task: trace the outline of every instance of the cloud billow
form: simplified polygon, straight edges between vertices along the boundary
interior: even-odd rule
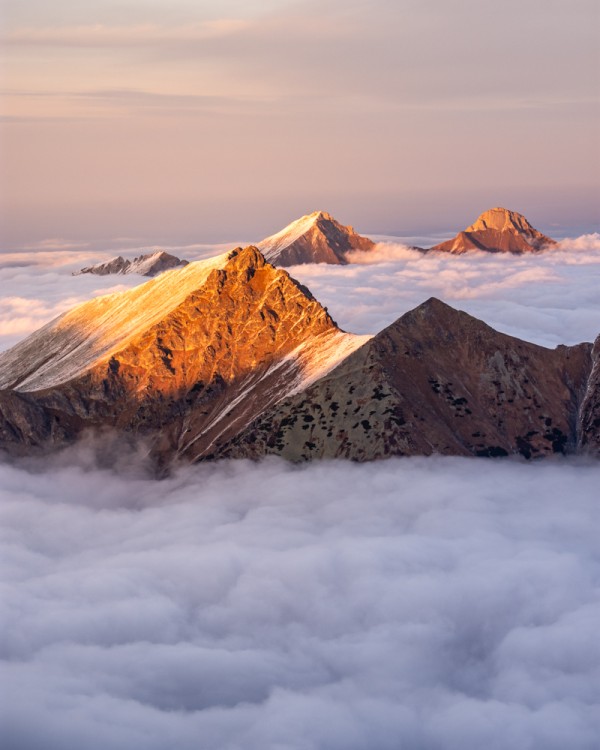
[[[188,469],[161,483],[59,464],[34,470],[12,465],[0,465],[3,524],[3,736],[7,746],[25,750],[209,748],[465,748],[593,748],[600,728],[597,710],[600,661],[596,632],[600,609],[594,572],[600,563],[592,518],[597,514],[598,466],[564,461],[542,464],[478,462],[456,459],[394,459],[363,466],[333,462],[295,468],[275,459],[261,463],[231,462]]]

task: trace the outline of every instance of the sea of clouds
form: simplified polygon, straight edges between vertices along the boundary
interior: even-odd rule
[[[13,750],[166,750],[298,748],[342,750],[425,749],[554,750],[596,748],[600,729],[600,622],[599,466],[569,461],[541,464],[434,458],[388,460],[364,466],[335,462],[296,467],[272,459],[261,463],[233,462],[190,468],[160,482],[86,468],[0,466],[2,533],[2,745]]]
[[[162,482],[146,478],[141,455],[121,455],[117,469],[98,468],[93,454],[82,444],[47,462],[0,462],[2,586],[0,597],[0,701],[2,745],[9,750],[284,750],[461,750],[484,747],[490,750],[596,750],[600,732],[600,623],[599,464],[572,459],[533,463],[517,460],[430,458],[394,459],[363,465],[334,461],[294,467],[279,460],[226,462],[181,469]],[[426,256],[390,241],[349,267],[305,266],[292,269],[346,330],[372,334],[433,294],[500,329],[544,345],[592,340],[600,331],[600,236],[567,241],[544,255],[521,257],[475,254],[460,257]],[[87,249],[56,247],[0,255],[0,350],[7,347],[76,302],[143,282],[139,277],[70,276],[72,271],[101,257]],[[177,253],[192,260],[224,249],[198,246]]]

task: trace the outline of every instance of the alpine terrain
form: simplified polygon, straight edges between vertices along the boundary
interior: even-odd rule
[[[357,336],[341,331],[318,301],[286,272],[270,265],[256,247],[249,247],[167,272],[131,290],[94,299],[70,310],[0,356],[0,448],[15,456],[44,452],[73,443],[85,434],[142,443],[159,471],[175,460],[197,461],[220,457],[260,457],[270,453],[294,460],[341,457],[361,461],[396,455],[544,456],[559,453],[600,453],[600,341],[548,349],[499,333],[480,321],[432,297],[375,336]]]
[[[457,234],[455,238],[441,243],[431,248],[430,251],[439,251],[460,254],[474,250],[482,250],[490,252],[506,252],[518,254],[539,251],[545,247],[555,245],[555,241],[534,229],[523,215],[500,207],[488,210],[481,214],[473,224]]]
[[[328,213],[317,211],[294,221],[278,233],[259,242],[257,246],[269,262],[277,266],[288,266],[311,263],[345,264],[349,262],[345,255],[351,251],[369,251],[376,245],[371,240],[356,233],[351,226],[343,226]]]
[[[500,456],[519,454],[529,459],[554,453],[575,453],[588,446],[600,454],[600,363],[600,336],[593,355],[591,343],[547,349],[495,331],[481,321],[432,297],[376,335],[319,381],[275,405],[221,451],[224,456],[256,456],[274,452],[293,460],[342,457],[362,461],[393,455],[429,455],[435,453],[451,455]]]
[[[72,275],[79,275],[88,273],[102,276],[114,274],[139,274],[145,276],[155,276],[164,271],[187,265],[189,261],[180,259],[173,255],[164,251],[157,251],[153,253],[141,255],[131,260],[118,256],[108,261],[99,263],[76,271]]]
[[[213,452],[219,443],[230,438],[278,400],[320,376],[366,340],[340,331],[324,308],[286,272],[267,264],[257,249],[250,247],[171,271],[126,292],[96,298],[67,312],[0,356],[0,447],[12,453],[29,453],[32,449],[57,447],[71,442],[87,430],[111,429],[129,437],[146,437],[158,463],[180,457],[195,460]]]

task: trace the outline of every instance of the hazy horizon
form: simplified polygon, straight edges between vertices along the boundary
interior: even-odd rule
[[[168,13],[156,2],[94,0],[82,5],[24,0],[6,3],[1,23],[3,104],[0,133],[3,196],[0,247],[11,249],[56,237],[71,241],[106,241],[118,237],[137,238],[142,245],[261,239],[303,214],[322,208],[367,234],[422,235],[466,227],[485,209],[499,205],[521,212],[540,230],[559,237],[599,231],[600,149],[597,138],[599,57],[595,37],[600,17],[597,3],[590,0],[493,4],[466,0],[449,7],[439,0],[428,3],[301,1],[170,3]]]

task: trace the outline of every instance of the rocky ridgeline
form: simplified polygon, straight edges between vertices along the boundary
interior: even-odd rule
[[[92,274],[102,276],[116,274],[137,274],[150,277],[155,276],[167,270],[185,266],[188,262],[164,251],[157,251],[153,253],[138,256],[131,260],[118,256],[108,261],[85,267],[72,273],[73,275]]]
[[[254,246],[174,270],[126,292],[93,299],[64,314],[0,357],[0,449],[15,455],[42,453],[69,445],[85,435],[114,435],[134,443],[141,441],[158,468],[177,460],[197,461],[220,457],[259,457],[274,453],[296,461],[336,456],[361,461],[396,455],[522,456],[532,458],[565,453],[600,453],[600,341],[551,350],[499,333],[485,324],[432,298],[369,340],[342,332],[317,300],[285,271],[271,266]]]

